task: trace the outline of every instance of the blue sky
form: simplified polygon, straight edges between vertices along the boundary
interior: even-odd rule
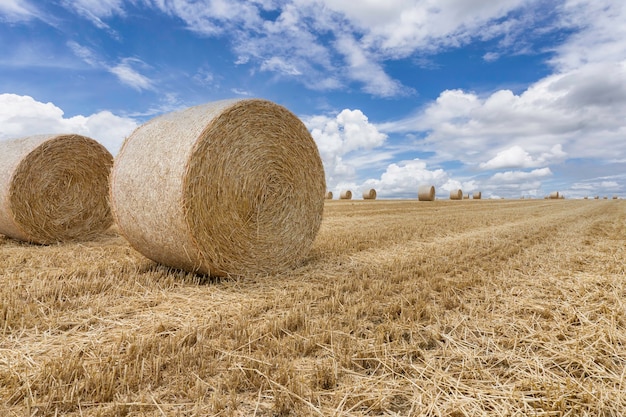
[[[263,97],[287,107],[306,124],[320,149],[330,191],[350,189],[359,197],[362,190],[374,187],[382,198],[415,198],[419,184],[434,184],[439,198],[448,198],[451,190],[460,188],[465,192],[482,191],[483,198],[541,197],[558,190],[567,197],[626,195],[626,2],[609,0],[301,0],[0,0],[0,141],[39,133],[72,132],[87,135],[103,143],[114,154],[136,126],[160,114],[223,98]]]

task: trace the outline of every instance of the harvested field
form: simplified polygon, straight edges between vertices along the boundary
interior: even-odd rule
[[[464,201],[326,201],[323,224],[308,258],[292,272],[234,280],[209,278],[162,267],[138,254],[112,229],[93,242],[35,246],[0,236],[0,410],[3,416],[87,415],[350,416],[619,416],[626,410],[626,202],[622,200],[532,200]]]

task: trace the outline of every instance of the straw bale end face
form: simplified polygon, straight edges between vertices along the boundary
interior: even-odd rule
[[[107,229],[113,222],[107,197],[110,170],[113,164],[113,157],[102,145],[88,137],[72,134],[51,134],[34,136],[3,142],[0,160],[0,233],[21,240],[42,244],[76,240],[85,240],[93,237]]]
[[[308,251],[320,227],[326,188],[323,166],[315,143],[303,123],[287,109],[265,100],[227,100],[206,104],[156,118],[137,129],[125,142],[114,164],[111,186],[111,197],[114,215],[122,233],[137,250],[152,259],[166,265],[191,271],[219,276],[277,272],[295,266]]]

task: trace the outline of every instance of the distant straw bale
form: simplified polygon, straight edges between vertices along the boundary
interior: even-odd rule
[[[375,200],[377,197],[377,193],[375,189],[370,189],[368,190],[363,192],[363,199],[366,200]]]
[[[435,187],[431,185],[420,185],[418,188],[418,200],[421,201],[434,201],[435,199]]]
[[[463,198],[463,193],[461,189],[456,189],[458,190],[454,190],[450,191],[450,200],[462,200]]]
[[[114,216],[121,232],[137,250],[149,258],[165,265],[190,271],[220,276],[277,272],[297,265],[308,251],[321,225],[326,187],[322,162],[316,145],[305,125],[286,108],[265,100],[253,99],[240,100],[236,99],[213,102],[154,118],[137,129],[125,141],[115,161],[111,182],[111,197]]]
[[[482,192],[480,191],[476,191],[474,192],[473,193],[473,199],[478,200],[482,198]]]
[[[465,193],[463,197],[463,199],[470,199],[470,195],[469,193]]]
[[[560,195],[558,191],[554,191],[549,194],[549,199],[559,199],[560,197]]]
[[[328,191],[325,196],[325,199],[332,200],[333,198],[333,193],[330,191]]]
[[[342,190],[340,194],[340,199],[345,200],[351,200],[352,198],[352,192],[349,190]]]
[[[0,159],[0,233],[19,240],[42,244],[90,239],[108,229],[113,222],[108,201],[108,183],[113,157],[103,146],[93,139],[75,134],[47,134],[2,141]]]

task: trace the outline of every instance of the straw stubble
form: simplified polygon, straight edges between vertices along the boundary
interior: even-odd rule
[[[326,190],[323,167],[316,145],[303,123],[287,109],[264,99],[217,101],[155,118],[137,129],[125,142],[115,162],[112,177],[111,194],[114,216],[122,233],[135,249],[154,261],[177,268],[218,276],[276,272],[296,265],[308,251],[320,227]]]

